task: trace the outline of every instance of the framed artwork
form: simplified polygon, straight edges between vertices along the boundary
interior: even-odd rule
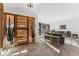
[[[60,25],[60,29],[67,29],[67,27],[64,23],[64,25]]]

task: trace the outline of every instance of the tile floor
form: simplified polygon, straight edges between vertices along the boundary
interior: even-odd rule
[[[4,55],[9,56],[13,56],[11,55],[16,56],[55,56],[59,55],[59,54],[47,45],[39,39],[40,40],[37,40],[35,44],[31,44],[18,46],[14,48],[7,49],[5,53],[4,54]]]
[[[14,48],[9,48],[9,49],[7,49],[4,52],[3,56],[79,56],[79,47],[70,44],[67,44],[67,40],[66,43],[64,45],[57,47],[54,46],[55,48],[57,48],[58,50],[60,50],[60,53],[57,52],[45,43],[47,41],[43,42],[42,40],[46,40],[44,38],[39,38],[38,40],[37,39],[35,44],[25,44],[25,45],[18,46]],[[79,43],[79,40],[78,39],[75,39],[76,43]],[[74,40],[73,40],[73,43],[74,43]],[[43,39],[41,40],[41,39]],[[51,44],[53,46],[53,45]],[[69,40],[70,40],[70,39]],[[0,55],[1,55],[1,54]]]
[[[57,44],[52,44],[49,40],[49,43],[55,47],[60,50],[60,54],[58,55],[63,56],[79,56],[79,38],[67,38],[66,36],[65,40],[65,44],[61,46],[55,45]]]

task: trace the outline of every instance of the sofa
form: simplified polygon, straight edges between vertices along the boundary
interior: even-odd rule
[[[47,35],[52,35],[52,37],[51,37],[53,41],[53,42],[57,42],[58,40],[59,45],[64,44],[64,40],[65,38],[62,34],[58,33],[47,33]],[[45,39],[49,39],[50,41],[50,37],[49,36],[45,36]]]

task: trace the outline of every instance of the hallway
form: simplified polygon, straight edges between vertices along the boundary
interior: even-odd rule
[[[59,54],[50,47],[40,40],[37,40],[35,44],[31,44],[18,46],[17,47],[6,50],[6,53],[5,51],[4,55],[11,56],[11,55],[16,56],[57,56]]]

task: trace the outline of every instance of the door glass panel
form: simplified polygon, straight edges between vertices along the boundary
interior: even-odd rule
[[[6,30],[6,37],[5,35],[6,44],[7,48],[9,46],[10,48],[13,44],[14,40],[14,16],[12,15],[6,14],[6,26],[5,24]]]

